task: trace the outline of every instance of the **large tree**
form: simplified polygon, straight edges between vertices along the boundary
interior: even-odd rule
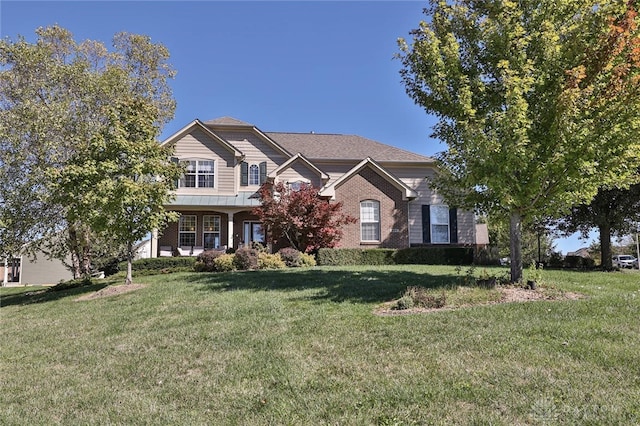
[[[50,255],[64,259],[70,252],[75,277],[91,273],[92,242],[98,236],[87,220],[86,206],[98,207],[92,201],[94,187],[89,184],[64,185],[58,172],[73,164],[89,164],[91,160],[91,145],[93,140],[113,126],[113,107],[133,99],[153,109],[152,124],[159,128],[173,117],[175,106],[167,81],[175,75],[167,61],[169,54],[164,46],[154,43],[146,36],[123,33],[114,36],[112,52],[100,42],[90,41],[76,43],[69,31],[57,26],[36,29],[37,41],[31,44],[23,36],[15,40],[5,39],[0,42],[0,180],[3,189],[0,193],[0,251],[5,255],[23,250],[26,243],[37,239]]]
[[[407,93],[428,112],[438,117],[433,135],[448,144],[448,150],[439,156],[441,171],[434,185],[450,202],[505,218],[510,224],[511,280],[522,280],[521,237],[523,223],[534,223],[545,217],[557,216],[576,204],[589,202],[602,185],[628,186],[634,182],[634,172],[640,160],[640,45],[634,1],[540,0],[455,0],[449,1],[431,0],[429,8],[425,9],[428,19],[412,32],[413,42],[399,41],[403,66],[401,74]]]
[[[592,228],[598,228],[600,241],[599,245],[602,267],[607,270],[613,269],[611,240],[612,234],[624,235],[633,232],[640,221],[640,184],[636,184],[627,189],[613,188],[609,189],[601,188],[590,203],[574,206],[569,214],[560,221],[559,228],[568,233],[581,232],[585,237]]]
[[[280,182],[274,185],[270,184],[264,184],[259,191],[261,206],[254,209],[253,213],[258,216],[269,239],[273,242],[283,239],[294,248],[305,253],[314,252],[321,248],[327,248],[335,247],[343,235],[341,227],[349,223],[355,223],[356,219],[342,212],[342,202],[333,203],[318,196],[319,189],[310,185],[303,185],[297,190],[293,190]]]

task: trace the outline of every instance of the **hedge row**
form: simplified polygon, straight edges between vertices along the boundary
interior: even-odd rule
[[[146,272],[157,273],[174,272],[186,270],[193,270],[196,261],[196,257],[159,257],[157,258],[150,258],[138,259],[132,263],[132,270],[138,272]],[[119,271],[127,271],[127,263],[122,261],[119,265]]]
[[[319,265],[331,265],[335,266],[354,265],[381,265],[400,264],[469,265],[473,264],[474,258],[474,249],[467,247],[415,247],[417,248],[393,249],[320,249],[317,258]]]

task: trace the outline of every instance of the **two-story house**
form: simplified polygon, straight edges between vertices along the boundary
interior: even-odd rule
[[[176,160],[186,164],[186,173],[178,183],[175,200],[165,208],[181,213],[179,221],[169,225],[152,244],[153,255],[196,254],[203,249],[229,247],[235,248],[252,241],[265,241],[260,224],[250,211],[260,203],[255,195],[261,184],[268,180],[285,183],[293,190],[302,183],[318,186],[320,196],[343,204],[343,210],[358,219],[356,224],[345,225],[340,247],[357,248],[387,247],[400,248],[421,245],[476,245],[474,213],[449,208],[440,196],[430,189],[429,182],[436,172],[434,159],[358,136],[337,134],[266,132],[251,124],[229,117],[204,122],[195,120],[164,141],[164,145],[173,145]]]

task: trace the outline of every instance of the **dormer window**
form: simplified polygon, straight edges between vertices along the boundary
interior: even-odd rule
[[[250,186],[248,185],[257,186],[262,184],[266,181],[267,171],[267,162],[262,162],[258,164],[250,164],[247,162],[241,162],[241,186]]]
[[[212,160],[187,160],[183,162],[186,164],[186,169],[185,174],[179,183],[179,187],[184,188],[214,188],[215,175],[214,172],[215,162]]]

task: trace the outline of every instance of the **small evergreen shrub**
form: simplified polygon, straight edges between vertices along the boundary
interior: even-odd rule
[[[316,260],[314,256],[310,254],[304,253],[301,254],[302,266],[305,267],[311,267],[316,266]]]
[[[235,255],[230,253],[228,254],[223,254],[217,257],[213,260],[213,264],[216,272],[227,272],[235,270],[234,261]]]
[[[239,270],[250,270],[258,268],[258,250],[253,248],[245,247],[240,249],[236,250],[234,257],[234,266]]]
[[[395,262],[398,264],[424,264],[447,265],[469,265],[473,264],[474,258],[474,249],[470,247],[438,247],[431,246],[427,247],[416,247],[400,249],[395,253]]]
[[[216,250],[208,250],[201,253],[197,256],[196,261],[194,268],[196,272],[212,272],[216,271],[216,267],[214,261],[218,257],[224,254],[224,251]]]
[[[283,269],[287,267],[287,266],[279,254],[271,254],[264,252],[258,252],[258,269]]]
[[[294,248],[290,247],[279,249],[278,253],[288,268],[289,267],[299,267],[303,266],[302,253]]]
[[[376,249],[365,249],[361,251],[361,260],[362,264],[367,265],[390,265],[395,264],[394,258],[396,251],[395,249],[389,249],[380,248]]]
[[[192,271],[196,262],[196,257],[184,257],[170,257],[148,258],[136,260],[132,264],[132,271],[137,272],[137,275],[146,275],[184,271]],[[127,271],[127,263],[122,261],[119,265],[120,271]]]

